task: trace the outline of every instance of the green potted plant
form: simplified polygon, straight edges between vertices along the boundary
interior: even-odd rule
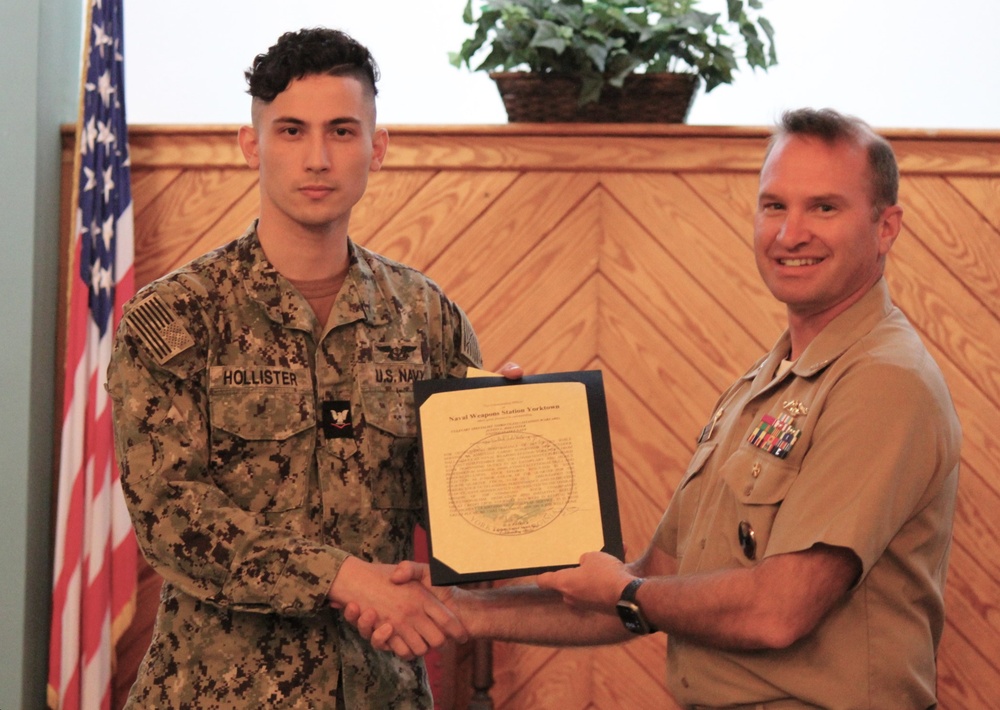
[[[630,121],[684,121],[695,91],[701,83],[707,92],[722,84],[731,83],[740,63],[765,70],[777,62],[772,27],[760,13],[761,0],[727,0],[727,18],[697,9],[698,0],[481,0],[478,17],[473,16],[473,0],[468,0],[462,19],[476,30],[451,57],[454,66],[489,72],[498,85],[511,121],[537,120]],[[654,84],[666,86],[668,96],[643,105]],[[523,87],[534,95],[517,95]]]

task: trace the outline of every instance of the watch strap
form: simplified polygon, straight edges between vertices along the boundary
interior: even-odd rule
[[[645,578],[634,578],[624,588],[620,596],[621,600],[627,601],[635,603],[636,599],[635,599],[638,588],[646,581]]]
[[[636,600],[636,595],[639,588],[647,579],[639,577],[632,580],[628,583],[622,591],[619,601],[619,606],[626,606],[631,608],[632,612],[638,616],[648,633],[653,633],[658,630],[650,624],[641,610]]]

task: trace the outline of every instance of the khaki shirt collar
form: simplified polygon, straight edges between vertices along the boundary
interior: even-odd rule
[[[811,342],[789,371],[800,377],[810,377],[822,370],[842,355],[845,351],[887,317],[894,307],[891,301],[886,280],[883,276],[862,298],[828,324]],[[779,364],[790,353],[790,336],[787,329],[778,339],[769,354],[747,373],[744,379],[754,379],[754,389],[759,391],[772,382],[773,376]]]

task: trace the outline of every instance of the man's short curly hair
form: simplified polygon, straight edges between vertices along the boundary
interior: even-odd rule
[[[380,77],[378,66],[367,48],[345,33],[338,30],[323,28],[311,28],[283,34],[267,52],[256,56],[250,68],[245,71],[245,77],[249,85],[248,92],[254,98],[270,104],[292,81],[307,76],[321,74],[353,77],[362,83],[374,98],[377,94],[376,84]]]

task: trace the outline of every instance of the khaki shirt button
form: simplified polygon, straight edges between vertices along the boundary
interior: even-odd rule
[[[754,484],[748,484],[744,490],[744,495],[746,496],[750,496],[753,491],[754,486],[752,485]]]

